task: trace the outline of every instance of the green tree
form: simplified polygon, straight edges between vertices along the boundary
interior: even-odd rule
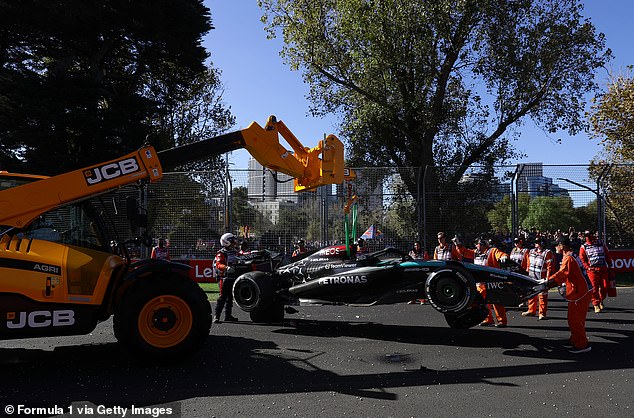
[[[148,228],[150,235],[156,238],[162,237],[170,239],[170,250],[173,258],[184,254],[190,249],[195,248],[198,238],[209,242],[215,235],[210,227],[212,211],[201,189],[200,183],[196,182],[186,175],[177,174],[165,176],[162,181],[148,187],[148,199],[150,203],[147,209],[148,219]]]
[[[493,209],[488,212],[487,217],[494,233],[500,234],[509,232],[513,230],[511,200],[509,196],[504,196],[503,199],[495,204]],[[520,193],[518,196],[518,217],[520,224],[527,216],[529,207],[530,197],[527,193]]]
[[[590,229],[595,229],[597,224],[597,203],[596,198],[584,206],[579,207],[575,208],[575,217],[579,220],[578,224],[572,224],[576,231],[584,231]]]
[[[623,162],[630,163],[634,162],[634,79],[631,75],[627,74],[614,77],[609,84],[607,91],[595,98],[589,117],[594,137],[601,139],[604,146],[603,155],[612,162]]]
[[[396,194],[388,208],[385,216],[386,228],[383,232],[387,234],[389,231],[393,232],[393,236],[410,238],[418,236],[415,203],[409,194]]]
[[[487,217],[492,229],[494,233],[499,234],[512,230],[512,227],[509,226],[509,222],[511,219],[511,201],[509,196],[505,196],[502,200],[494,205],[494,208],[487,213]]]
[[[15,170],[28,163],[28,171],[54,174],[89,165],[137,149],[156,128],[156,122],[167,115],[172,105],[186,98],[189,84],[205,70],[204,64],[207,54],[201,43],[201,37],[212,28],[209,11],[200,0],[169,0],[124,2],[71,0],[63,2],[35,0],[26,2],[0,2],[0,152],[0,163]]]
[[[306,239],[313,241],[317,241],[320,239],[321,225],[321,221],[316,217],[308,217],[308,224],[306,230]],[[342,228],[341,227],[337,228],[335,226],[334,230],[335,236],[339,236],[339,232]],[[332,231],[334,229],[328,229]]]
[[[233,189],[231,198],[232,204],[232,221],[231,232],[236,232],[241,227],[248,226],[251,234],[261,235],[263,231],[270,229],[271,225],[270,221],[259,215],[256,209],[249,204],[248,193],[247,187],[241,186]]]
[[[300,239],[305,239],[309,223],[309,216],[305,211],[298,207],[293,208],[281,207],[279,213],[279,218],[274,229],[281,232],[288,231],[293,235],[292,241],[296,241]]]
[[[634,242],[634,201],[632,193],[632,180],[634,174],[634,79],[629,73],[612,78],[607,91],[596,98],[589,116],[592,129],[593,136],[602,140],[603,146],[602,153],[594,160],[590,172],[594,179],[600,179],[605,191],[605,200],[610,221],[617,226],[617,230],[613,231],[623,242],[616,243],[622,245]],[[610,165],[610,169],[606,170],[606,165]]]
[[[574,134],[583,128],[584,95],[596,89],[593,72],[604,65],[612,53],[605,49],[604,38],[583,15],[579,0],[445,0],[431,1],[409,0],[259,0],[270,35],[284,37],[282,55],[293,70],[301,70],[308,85],[315,114],[337,113],[342,117],[341,131],[349,140],[349,153],[353,164],[406,167],[452,165],[456,168],[446,172],[442,182],[457,183],[472,164],[492,165],[513,156],[512,128],[529,118],[550,133],[562,129]],[[403,172],[403,178],[413,196],[417,196],[415,177]]]
[[[223,86],[220,80],[220,71],[210,66],[195,78],[188,88],[182,100],[167,105],[167,112],[156,121],[154,129],[158,134],[154,137],[153,144],[159,150],[188,144],[212,138],[228,130],[235,125],[235,118],[223,101]],[[216,196],[223,193],[227,178],[226,166],[222,155],[200,155],[201,160],[185,164],[177,169],[180,171],[189,172],[192,179],[199,183],[202,191],[209,197]],[[175,166],[170,170],[177,170]]]
[[[528,213],[521,223],[524,229],[529,229],[535,227],[543,231],[555,231],[559,229],[566,232],[570,226],[579,224],[579,221],[576,217],[572,199],[569,197],[556,197],[540,196],[531,200],[528,206]]]
[[[210,65],[206,70],[194,78],[183,95],[183,99],[166,105],[166,113],[155,122],[155,129],[160,134],[159,143],[154,145],[158,149],[184,145],[215,137],[227,131],[235,125],[235,119],[230,110],[223,101],[223,95],[224,87],[220,79],[221,72]],[[183,171],[206,171],[217,170],[224,167],[220,156],[210,156],[209,159],[189,163],[179,168]]]

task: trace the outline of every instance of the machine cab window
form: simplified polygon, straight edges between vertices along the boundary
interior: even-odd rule
[[[91,249],[109,251],[107,246],[97,220],[93,213],[90,206],[81,203],[67,206],[50,211],[42,215],[27,228],[20,232],[22,238],[38,239]]]

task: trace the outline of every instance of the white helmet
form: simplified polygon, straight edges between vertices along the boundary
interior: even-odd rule
[[[228,247],[232,245],[236,240],[235,236],[231,233],[226,233],[221,236],[220,240],[220,244],[224,247]]]

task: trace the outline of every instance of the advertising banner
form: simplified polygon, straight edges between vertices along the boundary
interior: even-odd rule
[[[183,259],[181,260],[173,260],[180,263],[190,265],[191,269],[189,273],[192,280],[199,283],[215,283],[216,281],[213,277],[213,259]]]
[[[612,260],[611,268],[617,273],[622,272],[627,272],[634,273],[634,250],[610,250],[610,256]]]

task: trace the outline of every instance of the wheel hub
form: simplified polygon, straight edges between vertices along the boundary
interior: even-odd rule
[[[238,293],[241,300],[248,304],[249,303],[251,302],[254,297],[254,293],[250,287],[246,286],[241,286]]]
[[[454,297],[456,293],[454,287],[449,285],[447,285],[442,288],[442,293],[444,297],[448,298],[452,298]]]
[[[154,327],[161,331],[166,332],[173,328],[176,324],[177,318],[176,314],[172,310],[168,308],[160,308],[153,313],[152,320]]]

